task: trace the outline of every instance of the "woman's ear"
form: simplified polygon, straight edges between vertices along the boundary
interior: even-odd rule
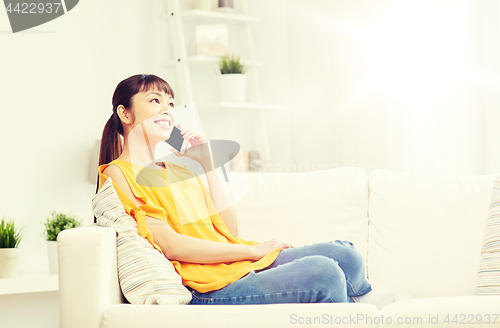
[[[119,105],[117,108],[117,113],[121,121],[125,124],[132,124],[133,122],[133,118],[130,111],[127,110],[123,105]]]

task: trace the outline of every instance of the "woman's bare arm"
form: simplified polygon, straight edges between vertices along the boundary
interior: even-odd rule
[[[167,222],[152,217],[146,216],[146,223],[153,235],[155,242],[162,250],[167,258],[171,260],[177,260],[185,262],[202,263],[212,263],[229,262],[243,260],[256,260],[261,258],[253,245],[228,244],[205,240],[179,234],[172,229]]]
[[[238,234],[237,217],[236,211],[231,197],[229,189],[225,180],[218,175],[217,169],[212,167],[212,163],[208,161],[200,163],[205,172],[210,189],[210,194],[215,206],[217,209],[220,216],[228,228],[233,237],[237,237]]]
[[[170,260],[177,260],[186,262],[201,263],[211,263],[228,262],[242,260],[258,260],[268,253],[275,249],[290,247],[292,246],[287,243],[278,242],[274,239],[254,246],[250,245],[228,244],[205,240],[179,234],[172,229],[167,222],[152,217],[146,216],[146,224],[152,233],[155,242],[162,250],[166,258]],[[109,165],[103,172],[106,176],[111,177],[115,183],[128,197],[134,204],[138,207],[144,204],[140,199],[136,198],[122,172],[116,165]]]
[[[151,231],[155,241],[160,247],[164,253],[165,257],[170,260],[177,260],[185,262],[202,263],[212,263],[229,262],[241,260],[258,260],[273,250],[294,247],[289,243],[279,242],[274,239],[255,245],[227,244],[205,240],[183,235],[177,233],[171,228],[167,222],[154,218],[146,216],[146,224]]]

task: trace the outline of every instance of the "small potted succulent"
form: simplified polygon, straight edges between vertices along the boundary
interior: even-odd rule
[[[18,229],[14,224],[14,220],[10,218],[7,222],[3,217],[0,223],[0,278],[12,278],[17,275],[17,271],[19,259],[20,255],[18,246],[22,238],[22,229]]]
[[[245,102],[246,98],[246,93],[247,77],[244,73],[244,67],[239,57],[235,56],[230,56],[226,57],[222,57],[219,65],[220,71],[220,75],[218,75],[219,100],[223,102]]]
[[[44,224],[46,229],[42,236],[46,238],[47,242],[50,271],[50,273],[58,273],[58,260],[57,237],[60,232],[66,229],[75,228],[81,226],[81,221],[71,214],[67,215],[68,214],[58,213],[56,211],[52,211]]]

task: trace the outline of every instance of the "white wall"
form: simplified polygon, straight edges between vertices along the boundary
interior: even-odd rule
[[[19,223],[27,225],[24,240],[19,246],[23,251],[19,271],[48,271],[44,240],[40,236],[43,224],[50,210],[76,213],[87,224],[94,223],[90,202],[95,191],[95,184],[88,182],[90,155],[95,140],[100,138],[103,127],[112,111],[111,97],[115,87],[123,79],[134,74],[154,71],[161,74],[158,63],[152,62],[152,52],[158,51],[160,40],[154,40],[155,33],[150,33],[155,22],[150,16],[161,9],[161,3],[152,0],[147,4],[143,1],[130,1],[126,7],[119,1],[108,1],[104,3],[90,0],[81,2],[72,11],[60,18],[30,30],[14,34],[0,33],[2,47],[1,58],[0,101],[3,117],[3,127],[0,131],[2,143],[2,171],[4,175],[2,183],[0,214],[14,216]],[[2,32],[9,29],[6,13],[0,11]]]
[[[21,253],[19,272],[49,272],[45,240],[41,236],[44,222],[50,211],[72,212],[82,219],[84,226],[93,223],[91,200],[95,192],[95,183],[87,182],[92,148],[96,139],[100,139],[103,127],[112,111],[111,97],[116,86],[121,80],[138,73],[153,73],[170,80],[158,61],[165,52],[164,46],[167,23],[158,17],[163,10],[163,2],[152,0],[132,0],[123,5],[123,1],[114,1],[81,0],[75,8],[60,18],[26,31],[12,34],[6,12],[0,9],[0,105],[3,125],[0,130],[2,186],[0,193],[0,214],[15,218],[17,223],[26,227],[23,239],[20,244]],[[0,297],[1,327],[57,327],[58,312],[47,313],[45,308],[32,301],[39,293]],[[51,309],[57,308],[55,293],[49,293],[50,297],[45,297]],[[19,302],[24,303],[27,307],[15,307]],[[10,322],[16,325],[3,325]]]
[[[247,1],[249,14],[260,18],[260,22],[252,25],[251,31],[253,35],[256,59],[262,62],[261,66],[257,68],[260,81],[262,103],[282,104],[287,108],[282,111],[265,111],[264,115],[271,156],[271,163],[261,169],[266,171],[286,171],[286,167],[291,163],[291,158],[294,146],[291,142],[290,87],[289,54],[289,38],[287,24],[287,0],[253,0]]]
[[[329,167],[340,165],[355,165],[367,169],[384,168],[404,172],[452,175],[482,174],[484,165],[482,121],[481,73],[479,43],[493,41],[480,33],[478,1],[448,0],[429,1],[411,0],[406,1],[386,0],[373,1],[313,0],[308,1],[292,0],[288,2],[289,72],[290,70],[293,161],[297,166],[304,163],[325,164]],[[308,126],[315,133],[303,133]]]
[[[479,4],[480,50],[481,68],[480,75],[481,81],[483,117],[483,131],[484,170],[485,173],[492,174],[500,169],[500,148],[497,143],[500,138],[500,130],[497,125],[500,120],[500,19],[500,6],[497,0],[482,0]]]

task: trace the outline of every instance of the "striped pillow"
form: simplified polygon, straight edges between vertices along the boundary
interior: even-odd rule
[[[144,238],[137,233],[137,223],[125,210],[113,186],[112,181],[109,177],[92,200],[93,210],[99,226],[114,227],[117,233],[117,253],[118,275],[121,289],[126,299],[132,304],[148,304],[171,305],[186,304],[191,301],[191,294],[182,283],[182,279],[168,259],[156,249]]]
[[[483,243],[479,265],[477,284],[475,295],[500,295],[500,171],[497,171],[495,177],[489,211]]]

